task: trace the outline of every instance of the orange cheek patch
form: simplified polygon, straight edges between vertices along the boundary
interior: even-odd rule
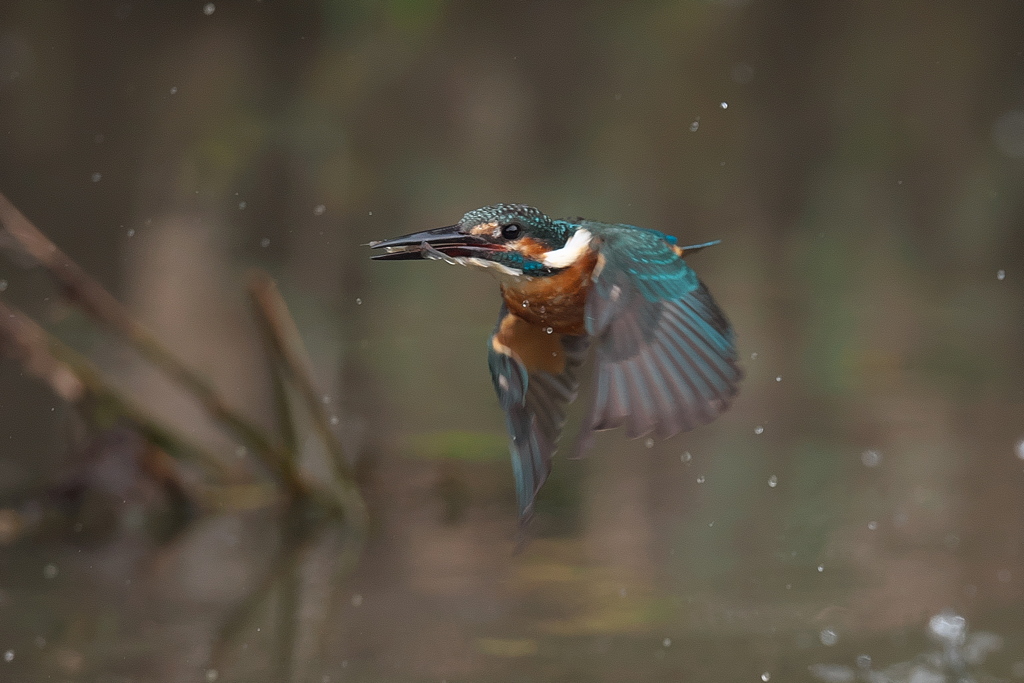
[[[531,258],[539,257],[546,253],[547,248],[539,242],[529,237],[522,237],[515,245],[515,250]]]
[[[529,372],[544,371],[554,375],[560,374],[565,369],[565,361],[560,334],[548,333],[542,328],[532,325],[526,321],[510,313],[502,321],[498,331],[492,341],[493,348],[500,353],[511,354],[524,364]]]

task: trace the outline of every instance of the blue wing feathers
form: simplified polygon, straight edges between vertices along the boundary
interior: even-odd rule
[[[667,335],[666,343],[661,347],[665,361],[670,368],[676,380],[677,393],[681,400],[680,405],[693,407],[693,414],[684,413],[684,420],[687,429],[691,429],[705,420],[700,417],[707,417],[704,406],[712,392],[710,387],[702,376],[690,370],[690,352],[681,342],[680,338],[674,335]]]
[[[691,429],[698,424],[689,414],[680,412],[675,406],[685,405],[700,406],[703,402],[697,399],[701,396],[701,390],[697,383],[682,370],[682,361],[684,357],[679,350],[666,343],[655,348],[653,356],[662,374],[663,383],[671,393],[674,399],[665,414],[667,418],[666,433],[674,433]]]
[[[641,368],[644,373],[644,380],[648,383],[655,407],[656,422],[650,427],[658,436],[662,436],[666,432],[674,432],[680,429],[679,422],[674,407],[678,402],[674,395],[670,378],[660,366],[657,354],[653,353],[642,358]]]
[[[630,406],[636,409],[630,411],[627,422],[627,436],[634,438],[650,432],[655,426],[656,411],[651,398],[649,388],[650,384],[643,375],[641,365],[644,358],[627,364],[625,372],[628,381],[627,390],[630,400]]]
[[[681,349],[677,346],[666,344],[663,349],[672,373],[676,381],[676,386],[680,388],[680,397],[683,401],[682,405],[689,405],[694,407],[696,412],[703,413],[703,403],[713,398],[717,398],[717,392],[713,391],[703,374],[688,370],[691,360],[686,351]]]
[[[677,340],[682,344],[682,358],[679,359],[680,367],[685,368],[687,363],[691,363],[699,378],[709,385],[714,385],[714,391],[708,386],[708,391],[701,393],[706,398],[715,398],[734,390],[739,377],[735,364],[735,352],[729,353],[731,347],[716,349],[713,342],[708,340],[708,335],[719,336],[712,329],[701,329],[701,324],[686,317],[668,315],[665,320],[678,334]]]
[[[493,383],[502,407],[506,412],[513,407],[524,405],[526,400],[527,376],[525,369],[508,356],[497,352],[491,348],[488,359]]]
[[[729,406],[741,377],[731,327],[700,280],[665,239],[653,231],[636,231],[610,226],[599,234],[599,247],[606,262],[588,298],[586,316],[587,330],[598,339],[598,387],[590,413],[592,428],[599,429],[625,425],[630,437],[651,433],[663,438],[711,421]]]
[[[489,350],[489,364],[495,389],[504,412],[510,437],[509,447],[520,513],[520,522],[525,523],[531,517],[536,494],[550,473],[552,457],[564,425],[566,407],[575,397],[579,380],[579,369],[583,362],[589,341],[585,336],[562,336],[561,341],[565,362],[564,370],[556,376],[544,371],[529,372],[518,358],[495,348],[493,335]],[[508,312],[503,305],[495,335]]]
[[[531,427],[531,421],[524,408],[517,407],[507,413],[507,423],[510,436],[510,450],[513,455],[511,460],[521,515],[526,514],[536,492],[549,472],[550,458],[545,459],[544,452]]]
[[[729,365],[729,345],[715,345],[714,337],[722,338],[711,328],[700,329],[701,323],[676,315],[674,307],[666,317],[666,323],[676,334],[676,342],[682,345],[683,352],[678,360],[683,365],[687,360],[691,362],[705,380],[716,385],[719,391],[725,391],[737,379],[733,367]]]

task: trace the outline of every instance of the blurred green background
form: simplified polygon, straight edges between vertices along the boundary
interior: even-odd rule
[[[1024,5],[1019,2],[699,0],[675,2],[384,0],[157,2],[5,0],[0,9],[0,191],[246,413],[269,424],[273,400],[242,288],[247,268],[261,266],[276,276],[300,326],[337,433],[360,471],[374,520],[368,546],[353,569],[339,570],[342,540],[328,533],[288,555],[291,527],[266,510],[202,516],[168,540],[146,524],[148,497],[113,474],[102,475],[119,512],[99,536],[18,534],[16,526],[46,508],[47,492],[88,450],[68,409],[10,359],[0,361],[0,542],[0,680],[121,681],[651,681],[909,680],[1024,679]],[[498,310],[497,287],[486,275],[432,263],[371,263],[365,242],[455,222],[468,209],[497,202],[529,202],[551,215],[626,222],[672,233],[687,243],[724,240],[691,260],[736,328],[747,377],[733,409],[711,425],[654,445],[608,432],[587,461],[557,460],[541,495],[531,543],[516,555],[514,497],[503,424],[486,369],[485,344]],[[63,304],[42,273],[8,257],[0,262],[0,294],[99,363],[124,389],[188,433],[230,453],[234,446],[137,358]]]

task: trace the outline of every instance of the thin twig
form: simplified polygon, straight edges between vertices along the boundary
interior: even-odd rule
[[[308,368],[307,356],[295,323],[273,279],[263,271],[254,270],[249,278],[248,289],[255,311],[271,352],[279,361],[282,368],[304,401],[313,426],[325,447],[331,462],[340,500],[344,511],[354,525],[361,526],[365,524],[366,514],[365,505],[357,487],[353,470],[346,458],[340,443],[333,432]]]
[[[53,337],[22,312],[0,301],[0,353],[20,362],[30,373],[46,383],[61,398],[83,407],[92,401],[91,412],[95,415],[103,415],[121,417],[129,421],[150,441],[176,458],[190,460],[203,468],[213,481],[227,481],[231,476],[229,468],[214,455],[191,443],[147,414],[127,397],[103,380],[98,370],[85,358]],[[179,483],[188,488],[187,482],[179,477]]]
[[[79,306],[105,327],[122,337],[143,356],[197,399],[214,419],[230,431],[295,493],[302,493],[305,489],[303,482],[293,477],[287,467],[283,467],[283,454],[262,430],[232,409],[207,381],[179,360],[146,328],[132,317],[125,307],[32,224],[4,195],[0,192],[0,246],[12,247],[29,256],[45,268],[58,283],[67,299]]]

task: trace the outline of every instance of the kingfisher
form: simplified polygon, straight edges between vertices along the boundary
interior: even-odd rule
[[[502,299],[497,324],[489,340],[488,361],[493,384],[506,418],[521,526],[530,519],[538,491],[551,471],[552,458],[566,421],[567,406],[576,398],[586,357],[593,346],[595,387],[578,442],[579,454],[590,445],[594,431],[625,426],[627,436],[665,438],[710,422],[730,406],[742,377],[732,327],[702,281],[682,258],[719,242],[680,246],[676,237],[652,229],[581,219],[553,219],[535,208],[520,204],[497,204],[467,212],[457,224],[370,243],[370,247],[383,250],[374,260],[436,260],[488,270],[497,276]]]

